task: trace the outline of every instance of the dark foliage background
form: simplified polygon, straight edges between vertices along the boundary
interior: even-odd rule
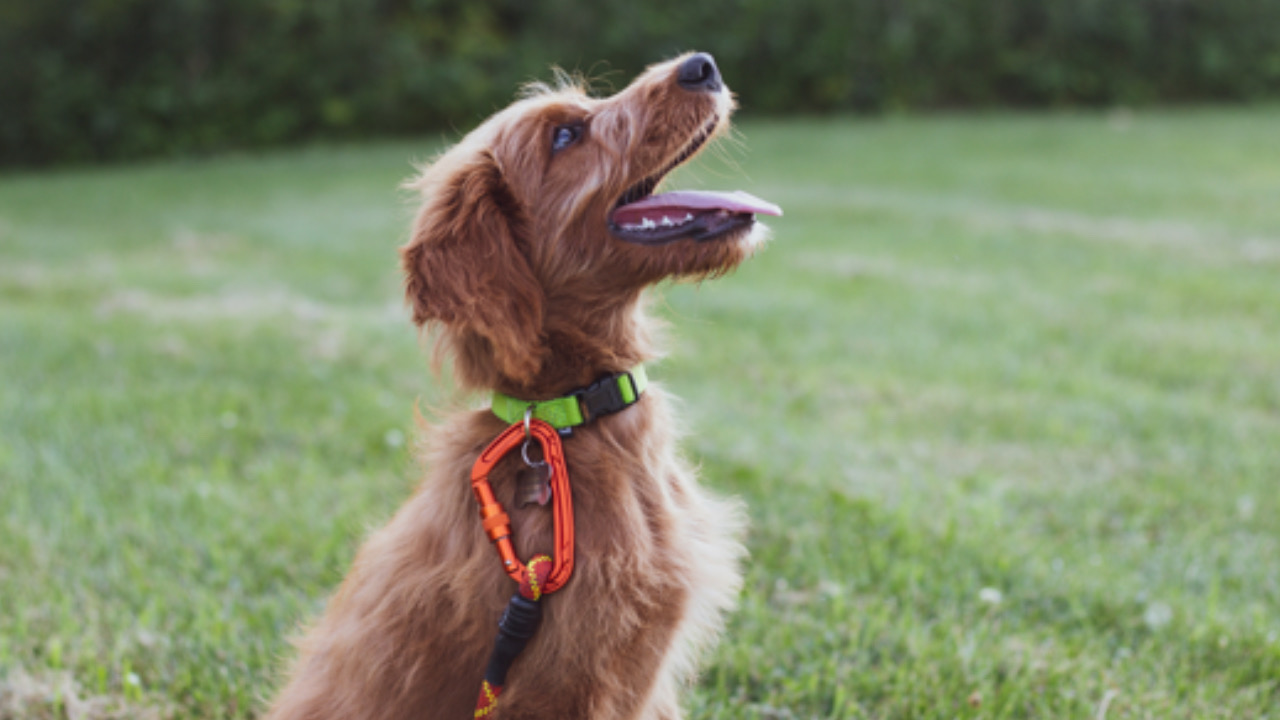
[[[610,76],[618,86],[647,63],[687,48],[713,51],[748,111],[774,113],[919,109],[996,105],[1043,106],[1251,100],[1280,95],[1280,0],[701,0],[596,0],[592,2],[501,0],[0,0],[0,165],[105,160],[271,144],[308,138],[367,136],[466,126],[509,99],[519,82],[546,75],[549,64]]]

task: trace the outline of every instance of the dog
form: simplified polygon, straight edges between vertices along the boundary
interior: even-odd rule
[[[467,479],[481,451],[510,425],[489,409],[461,412],[435,425],[421,421],[428,474],[412,498],[364,544],[321,618],[304,635],[287,683],[266,712],[269,720],[456,718],[666,720],[682,717],[678,696],[694,677],[697,660],[713,643],[741,588],[743,514],[736,503],[714,497],[698,485],[694,469],[678,452],[670,398],[657,385],[642,389],[631,373],[657,355],[654,321],[645,315],[644,289],[665,278],[705,278],[729,272],[762,245],[766,232],[755,216],[781,211],[745,193],[653,192],[662,179],[727,129],[735,102],[710,55],[696,52],[650,67],[620,93],[600,99],[569,83],[535,86],[479,126],[406,184],[423,197],[409,240],[400,251],[414,323],[432,329],[461,390],[494,392],[530,405],[621,378],[630,378],[634,396],[624,408],[578,408],[588,417],[563,440],[576,525],[574,573],[561,590],[547,598],[540,628],[513,666],[497,706],[479,711],[475,702],[502,613],[514,589],[483,529]],[[551,549],[554,525],[551,508],[515,502],[524,461],[515,452],[493,467],[492,490],[510,514],[511,535],[519,559]]]

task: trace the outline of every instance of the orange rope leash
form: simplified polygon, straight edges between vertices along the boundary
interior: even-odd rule
[[[536,420],[516,422],[499,435],[477,458],[471,473],[472,490],[480,507],[480,516],[484,530],[497,551],[504,570],[520,586],[499,623],[499,633],[477,701],[474,717],[483,718],[492,713],[505,683],[506,672],[537,629],[541,611],[539,603],[543,596],[562,588],[572,575],[574,560],[574,529],[573,510],[566,463],[559,433],[548,423]],[[536,439],[542,448],[544,461],[550,466],[554,531],[554,556],[538,555],[525,564],[516,555],[511,535],[510,517],[495,497],[489,479],[490,472],[504,456],[529,439]]]

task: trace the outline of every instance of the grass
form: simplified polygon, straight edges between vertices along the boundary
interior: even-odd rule
[[[685,398],[690,450],[710,486],[744,497],[751,509],[750,563],[740,609],[689,703],[692,718],[1280,718],[1280,148],[1275,107],[1121,115],[990,115],[868,121],[841,119],[745,123],[750,152],[685,172],[684,185],[742,186],[785,206],[772,247],[732,276],[701,287],[667,287],[659,310],[674,323],[673,355],[650,372]],[[434,145],[425,141],[0,177],[0,720],[78,717],[251,718],[299,622],[319,609],[366,529],[383,522],[413,487],[412,404],[452,398],[447,382],[433,381],[400,301],[394,253],[411,213],[395,186]]]

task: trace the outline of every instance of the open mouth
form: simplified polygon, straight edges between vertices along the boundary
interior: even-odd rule
[[[654,195],[653,191],[665,176],[696,154],[712,135],[719,119],[713,116],[687,146],[666,167],[629,188],[618,201],[609,218],[609,229],[615,236],[632,243],[653,245],[667,243],[686,238],[705,241],[753,224],[757,213],[778,216],[783,213],[778,206],[744,192],[675,191]]]

